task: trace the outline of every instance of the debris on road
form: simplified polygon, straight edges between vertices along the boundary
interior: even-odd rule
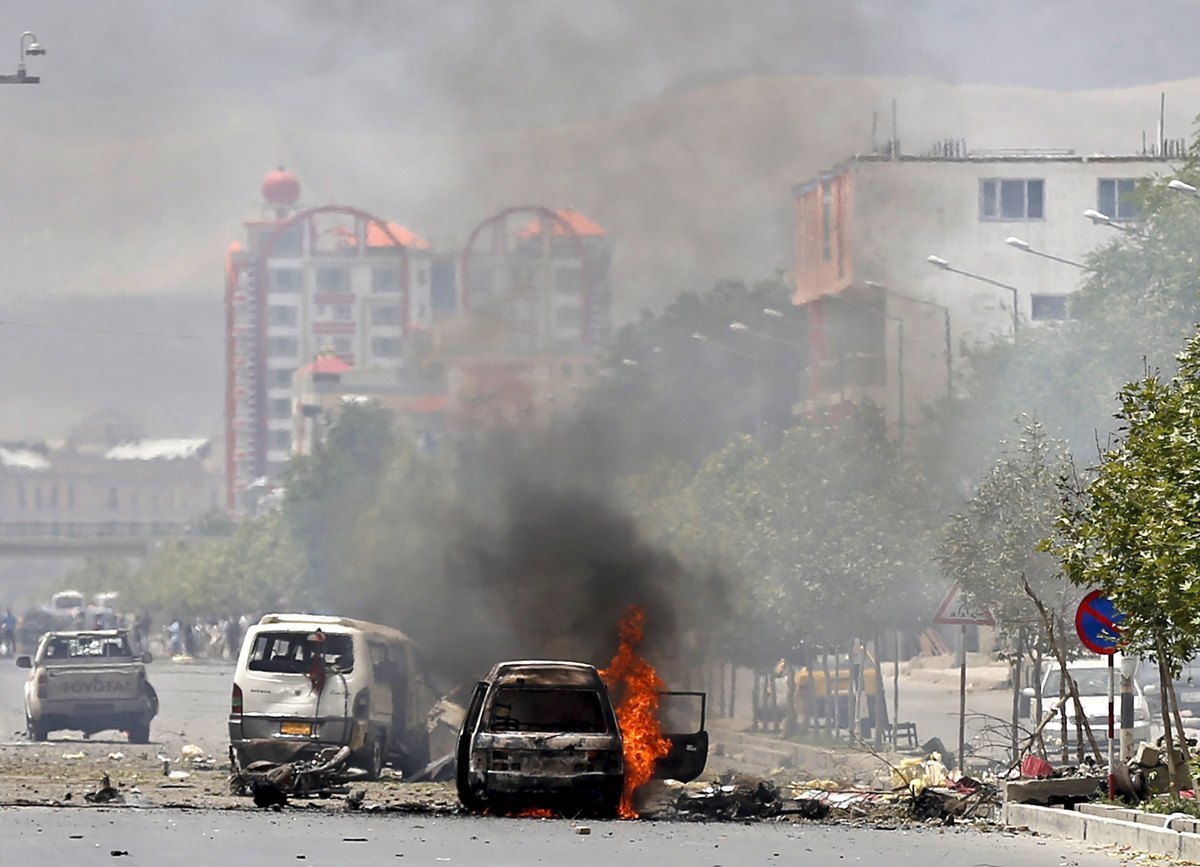
[[[323,750],[312,760],[282,763],[254,762],[244,768],[234,765],[234,770],[230,777],[230,790],[234,795],[252,796],[256,805],[263,808],[280,808],[287,805],[289,797],[303,797],[345,795],[350,792],[345,783],[363,776],[363,771],[347,766],[351,753],[348,746]]]
[[[106,772],[94,792],[85,793],[84,798],[88,803],[98,804],[105,803],[123,803],[124,799],[118,790],[112,787],[109,775]]]

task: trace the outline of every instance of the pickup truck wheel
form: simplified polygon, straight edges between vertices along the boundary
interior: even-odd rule
[[[148,720],[140,720],[135,723],[131,724],[127,732],[128,739],[129,743],[142,744],[148,743],[150,739],[150,721]]]
[[[27,720],[27,733],[28,737],[31,741],[42,742],[47,741],[48,731],[46,727],[32,720]]]

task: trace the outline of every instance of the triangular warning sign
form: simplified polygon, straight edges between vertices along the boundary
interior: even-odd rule
[[[978,613],[967,610],[964,595],[961,591],[961,585],[956,581],[942,600],[933,618],[933,623],[941,625],[979,625],[994,626],[995,622],[990,612],[985,609]]]

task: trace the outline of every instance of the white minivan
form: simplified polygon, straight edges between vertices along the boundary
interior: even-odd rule
[[[228,720],[232,762],[241,767],[258,760],[283,762],[310,755],[328,747],[350,746],[357,764],[374,780],[388,760],[408,776],[429,762],[427,718],[436,698],[412,641],[403,632],[381,625],[343,617],[280,613],[266,615],[248,629],[238,656]]]

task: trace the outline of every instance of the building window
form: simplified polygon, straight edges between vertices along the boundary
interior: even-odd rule
[[[59,505],[59,490],[56,484],[49,489],[49,507],[52,509],[57,509]]]
[[[353,321],[353,305],[349,304],[336,304],[332,306],[332,318],[336,321]]]
[[[289,369],[271,369],[269,372],[269,384],[273,387],[290,387],[292,379],[292,371]]]
[[[26,492],[24,484],[17,484],[17,503],[18,507],[23,509],[26,508]]]
[[[416,271],[417,282],[419,286],[424,286],[428,284],[429,280],[428,272],[423,268]]]
[[[291,398],[277,398],[270,401],[270,417],[276,419],[285,419],[291,417]]]
[[[269,270],[270,292],[287,293],[294,293],[300,291],[300,273],[297,269],[289,268],[278,268]]]
[[[293,357],[297,354],[298,347],[296,338],[292,337],[273,337],[268,339],[268,355],[274,357]]]
[[[555,271],[555,285],[557,293],[574,295],[580,293],[582,289],[582,269],[576,268],[565,268]]]
[[[401,307],[397,305],[371,307],[371,325],[401,325]]]
[[[980,220],[1044,220],[1044,181],[1040,179],[985,179],[980,181]]]
[[[75,489],[73,485],[68,485],[66,491],[66,508],[72,510],[75,508]]]
[[[119,508],[118,492],[116,487],[110,487],[108,492],[107,501],[107,508],[116,510],[115,509]]]
[[[40,487],[34,489],[34,508],[40,510],[43,505],[42,491]]]
[[[1118,220],[1137,220],[1141,218],[1141,208],[1134,195],[1136,187],[1136,178],[1123,178],[1121,179],[1098,179],[1098,210],[1105,215]]]
[[[351,356],[353,347],[351,338],[346,336],[335,336],[332,343],[335,354],[345,360]]]
[[[319,268],[317,272],[317,289],[321,292],[342,292],[349,291],[350,281],[350,275],[346,269],[336,268]]]
[[[268,324],[278,326],[295,326],[297,319],[297,308],[293,306],[281,305],[270,305],[268,309]]]
[[[273,448],[279,450],[290,450],[291,446],[291,432],[282,430],[271,431],[271,440]]]
[[[582,311],[580,307],[576,306],[569,306],[567,307],[559,307],[556,311],[556,322],[559,327],[570,328],[579,327],[582,321]]]
[[[372,268],[372,292],[398,292],[401,288],[399,271],[394,268]]]
[[[374,356],[381,357],[395,357],[400,355],[400,340],[397,338],[381,337],[376,337],[371,339],[371,351]]]
[[[1031,320],[1036,321],[1065,321],[1068,317],[1068,297],[1064,295],[1040,294],[1031,294]]]

